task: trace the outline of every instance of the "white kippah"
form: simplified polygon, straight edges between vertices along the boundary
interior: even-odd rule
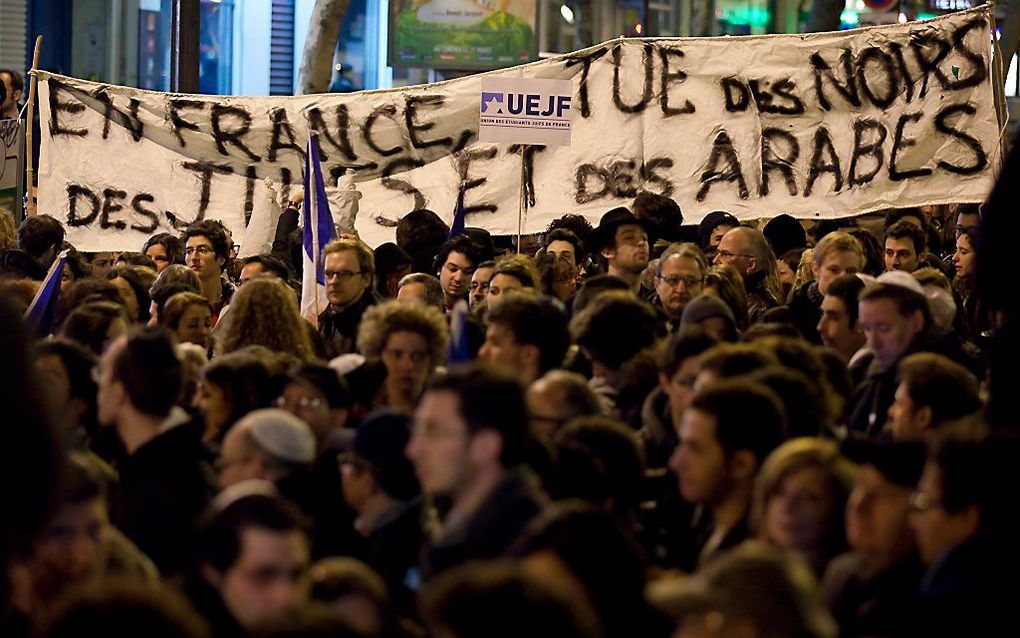
[[[918,280],[908,273],[903,271],[894,271],[896,270],[883,273],[878,277],[876,282],[905,288],[923,296],[924,292],[923,288]]]
[[[262,409],[251,412],[240,420],[236,427],[242,427],[247,431],[255,442],[269,454],[280,460],[293,463],[311,463],[315,457],[315,439],[309,425],[290,413],[280,409]]]

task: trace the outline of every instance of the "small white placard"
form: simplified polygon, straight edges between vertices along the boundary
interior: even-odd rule
[[[556,146],[570,146],[573,89],[571,80],[499,78],[495,77],[482,77],[481,84],[479,140],[483,142],[496,142]]]

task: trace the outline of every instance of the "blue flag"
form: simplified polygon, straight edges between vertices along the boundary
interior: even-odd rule
[[[51,266],[42,284],[24,315],[25,322],[37,337],[45,337],[53,332],[56,309],[60,298],[62,275],[66,262],[66,251],[57,257]]]
[[[310,134],[308,142],[304,175],[304,188],[305,196],[302,209],[303,239],[303,268],[301,306],[301,315],[314,324],[328,302],[325,290],[324,262],[322,256],[325,246],[337,237],[336,231],[325,190],[325,184],[319,159],[319,148],[316,135]]]
[[[451,365],[470,362],[470,352],[466,327],[468,310],[467,301],[461,300],[456,304],[452,310],[453,315],[450,320],[450,332],[447,347],[447,365]]]
[[[453,218],[448,238],[451,239],[459,235],[465,235],[465,229],[464,196],[464,189],[460,187],[458,195]]]

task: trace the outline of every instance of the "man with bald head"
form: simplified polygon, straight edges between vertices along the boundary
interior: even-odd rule
[[[779,276],[777,260],[767,240],[761,232],[753,228],[742,226],[729,230],[720,241],[713,263],[717,265],[728,265],[736,269],[743,279],[747,295],[749,320],[753,323],[760,321],[767,310],[779,305],[782,294],[782,286]]]

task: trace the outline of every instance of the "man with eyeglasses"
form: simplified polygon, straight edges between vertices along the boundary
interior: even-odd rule
[[[782,294],[782,285],[778,269],[778,262],[765,236],[757,229],[741,226],[730,230],[725,234],[720,242],[713,261],[714,265],[728,265],[736,269],[743,279],[747,297],[749,318],[751,323],[756,323],[761,321],[766,311],[779,305]]]
[[[323,250],[325,287],[329,305],[318,317],[318,331],[323,338],[331,357],[354,352],[358,329],[365,310],[379,302],[373,284],[375,272],[374,255],[368,246],[356,239],[338,239],[328,244]]]
[[[692,244],[674,244],[666,249],[659,261],[655,286],[656,298],[655,308],[670,332],[677,331],[684,309],[688,302],[702,294],[706,263],[699,250]]]
[[[911,525],[916,535],[921,556],[928,569],[921,582],[915,636],[1016,636],[1020,631],[1016,613],[1016,575],[1020,565],[1020,553],[1016,548],[1017,534],[1020,530],[1020,517],[1016,512],[1015,475],[1016,458],[1020,458],[1020,439],[1015,434],[1002,432],[978,438],[954,434],[932,445],[917,490],[911,498]]]
[[[231,248],[230,242],[222,224],[211,220],[203,220],[190,225],[181,237],[185,247],[185,264],[198,275],[202,288],[202,292],[212,307],[212,324],[215,325],[223,308],[229,304],[235,288],[226,278],[223,273]]]

